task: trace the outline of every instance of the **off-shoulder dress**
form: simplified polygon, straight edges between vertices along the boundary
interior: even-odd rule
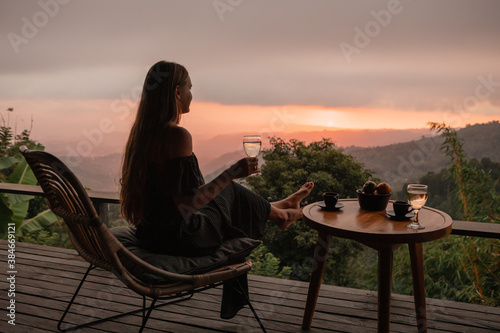
[[[225,240],[240,237],[261,238],[271,208],[269,202],[238,183],[232,182],[216,197],[198,210],[183,217],[182,210],[187,207],[176,207],[171,195],[173,194],[194,196],[194,200],[200,200],[203,193],[198,191],[199,186],[204,185],[204,179],[199,168],[198,161],[194,153],[188,156],[151,163],[148,168],[148,180],[146,195],[148,216],[145,216],[145,223],[137,228],[136,235],[140,242],[142,247],[154,252],[188,256],[202,256],[215,250]]]

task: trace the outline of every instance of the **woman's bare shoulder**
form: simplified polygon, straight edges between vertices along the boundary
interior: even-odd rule
[[[188,130],[180,126],[173,126],[169,128],[167,137],[168,143],[169,157],[172,158],[188,156],[192,155],[192,136]]]

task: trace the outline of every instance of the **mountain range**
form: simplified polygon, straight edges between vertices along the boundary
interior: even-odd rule
[[[274,133],[273,136],[288,140],[293,138],[307,143],[325,138],[329,138],[347,154],[352,155],[368,169],[373,170],[374,176],[396,187],[401,186],[405,183],[418,181],[420,177],[431,171],[437,172],[446,167],[449,160],[440,149],[444,139],[428,129],[400,130],[389,129],[377,130],[349,130],[340,129],[318,131],[283,133]],[[64,147],[72,146],[71,142],[46,144],[46,150],[66,161],[85,186],[98,191],[118,191],[120,171],[125,134],[115,133],[118,144],[114,146],[109,139],[104,150],[111,153],[94,156],[70,156]],[[217,135],[210,139],[194,141],[194,150],[198,158],[201,170],[207,182],[233,162],[245,156],[242,147],[242,133]],[[488,123],[472,125],[457,130],[459,136],[464,142],[464,150],[469,158],[488,158],[495,162],[500,162],[500,125],[498,121]],[[269,148],[269,140],[263,136],[264,149]]]
[[[398,189],[406,183],[417,182],[423,176],[429,172],[438,173],[449,164],[450,158],[446,156],[442,148],[444,138],[439,135],[389,145],[369,148],[351,147],[345,149],[345,153],[352,155],[369,169],[373,171],[375,176],[390,184]],[[477,159],[488,158],[494,162],[500,162],[500,125],[498,121],[484,124],[470,125],[457,131],[458,137],[462,140],[464,152],[469,159]]]

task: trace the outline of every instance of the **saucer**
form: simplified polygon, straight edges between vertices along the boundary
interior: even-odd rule
[[[337,202],[334,209],[327,209],[325,204],[324,202],[320,202],[317,204],[322,210],[329,211],[335,211],[340,209],[345,206],[344,205],[344,204]]]
[[[397,216],[393,210],[388,210],[390,211],[386,211],[387,216],[391,219],[399,221],[403,221],[411,219],[414,215],[414,212],[408,212],[406,215],[402,216]]]

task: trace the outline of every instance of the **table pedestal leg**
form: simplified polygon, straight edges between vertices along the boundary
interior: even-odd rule
[[[418,332],[427,332],[427,327],[426,304],[424,273],[423,258],[423,247],[422,243],[417,243],[413,244],[409,244],[409,251],[410,255],[414,290],[414,298]]]
[[[320,232],[318,238],[314,254],[314,264],[312,272],[303,320],[302,329],[307,330],[311,327],[312,320],[314,313],[321,284],[329,248],[331,240],[331,236],[325,233]]]
[[[378,248],[378,322],[378,332],[389,332],[390,328],[390,312],[392,272],[393,260],[393,249],[389,247]]]

